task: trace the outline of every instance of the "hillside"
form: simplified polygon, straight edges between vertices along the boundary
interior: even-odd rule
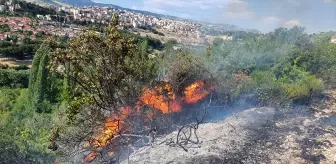
[[[102,7],[106,6],[114,8],[121,10],[126,10],[126,11],[138,13],[156,17],[164,18],[186,22],[191,22],[202,25],[202,31],[206,33],[215,31],[216,34],[216,32],[220,32],[222,33],[228,31],[242,31],[256,33],[261,33],[257,30],[253,29],[246,29],[239,27],[235,25],[227,24],[211,24],[211,23],[195,21],[181,18],[174,16],[166,15],[139,10],[137,10],[126,8],[111,4],[106,4],[93,2],[90,0],[25,0],[25,1],[37,4],[39,5],[48,6],[52,5],[53,6],[73,6],[77,7],[90,6],[98,6]]]
[[[60,2],[76,6],[89,5],[96,4],[90,0],[57,0]]]
[[[154,13],[146,11],[136,10],[125,8],[116,5],[110,4],[106,4],[93,2],[90,0],[25,0],[25,1],[37,4],[39,5],[48,6],[52,5],[53,6],[60,6],[64,5],[69,6],[75,6],[79,7],[84,6],[107,6],[123,10],[132,11],[140,13],[154,16],[161,17],[171,18],[178,19],[177,17],[165,15]]]
[[[200,142],[198,143],[190,143],[183,145],[186,149],[185,151],[178,145],[171,144],[171,140],[176,140],[177,131],[167,136],[157,139],[152,147],[147,146],[134,151],[130,156],[129,161],[127,159],[122,163],[169,163],[171,164],[184,163],[196,164],[233,163],[321,163],[330,164],[336,162],[335,152],[336,154],[335,125],[335,114],[330,113],[322,117],[317,117],[310,111],[306,108],[298,108],[283,112],[272,108],[255,108],[239,112],[223,120],[213,123],[207,123],[200,126],[197,132]]]
[[[25,0],[25,1],[34,3],[44,5],[65,5],[78,6],[91,5],[95,4],[95,3],[89,0]]]

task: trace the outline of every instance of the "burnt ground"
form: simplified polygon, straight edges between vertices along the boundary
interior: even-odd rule
[[[196,143],[190,142],[182,145],[186,150],[182,149],[176,142],[177,131],[161,138],[157,138],[153,146],[147,146],[133,150],[133,152],[128,159],[125,160],[121,163],[137,163],[144,164],[155,163],[160,164],[187,163],[194,164],[219,163],[238,164],[269,163],[280,164],[284,163],[303,164],[307,163],[318,164],[336,164],[336,97],[335,91],[328,92],[323,104],[299,107],[289,110],[284,110],[269,108],[255,108],[243,111],[230,116],[224,120],[214,123],[206,123],[201,125],[196,132],[200,142]],[[195,135],[191,140],[196,141]]]

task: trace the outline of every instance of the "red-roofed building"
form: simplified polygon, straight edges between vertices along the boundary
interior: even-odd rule
[[[31,35],[30,38],[32,40],[36,40],[36,36],[35,35]]]
[[[4,34],[0,34],[0,40],[4,40],[6,38]]]

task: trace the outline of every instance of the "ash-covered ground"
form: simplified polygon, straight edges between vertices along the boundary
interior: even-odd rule
[[[297,164],[310,163],[335,164],[336,160],[336,100],[334,94],[330,94],[322,105],[314,106],[297,107],[289,110],[285,110],[269,108],[254,108],[239,112],[232,115],[221,121],[201,124],[196,132],[199,139],[198,143],[189,142],[183,146],[186,150],[180,146],[171,142],[176,142],[177,131],[165,136],[156,139],[152,146],[147,146],[136,149],[134,147],[128,159],[121,162],[125,164],[129,163],[150,164],[175,164],[179,163],[196,164],[206,164],[215,163],[236,164],[244,163],[248,164],[257,163],[272,163],[276,164],[289,163]],[[196,136],[192,136],[192,141],[196,140]]]

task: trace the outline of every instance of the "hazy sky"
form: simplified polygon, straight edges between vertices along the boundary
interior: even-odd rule
[[[336,30],[336,0],[94,0],[97,2],[113,4],[128,8],[148,11],[156,13],[165,14],[196,20],[215,23],[232,24],[245,28],[256,29],[263,32],[267,32],[278,27],[289,27],[295,25],[306,27],[308,33],[322,31]]]

